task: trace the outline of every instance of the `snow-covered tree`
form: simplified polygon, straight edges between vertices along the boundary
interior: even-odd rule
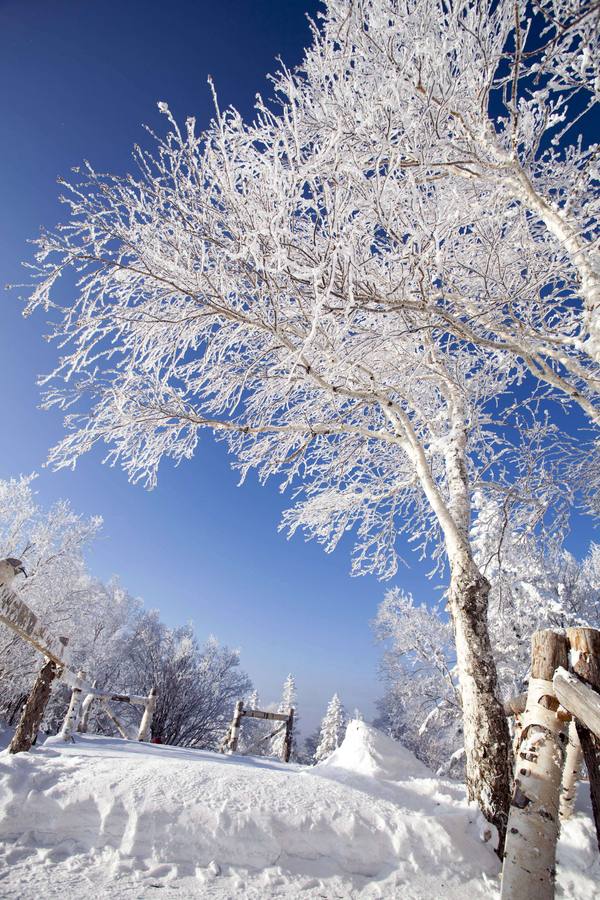
[[[503,695],[507,697],[522,691],[530,661],[530,642],[533,632],[547,628],[561,629],[570,626],[595,626],[600,619],[600,545],[592,543],[586,556],[578,560],[564,548],[560,535],[547,535],[541,540],[514,513],[506,501],[477,495],[475,501],[478,511],[472,530],[475,551],[480,567],[492,584],[489,611],[490,629]]]
[[[438,607],[429,608],[424,604],[416,605],[411,595],[396,588],[388,591],[380,606],[374,624],[376,636],[387,644],[381,667],[381,676],[386,688],[384,696],[378,703],[379,716],[375,724],[411,749],[428,765],[436,771],[444,765],[463,744],[461,720],[462,714],[456,669],[456,655],[451,624]]]
[[[596,624],[600,618],[600,547],[593,543],[585,558],[579,561],[563,547],[558,537],[541,540],[527,528],[519,528],[506,503],[477,495],[478,514],[471,531],[478,564],[491,582],[489,609],[489,626],[493,649],[498,668],[501,694],[505,698],[523,691],[528,676],[532,633],[540,629]],[[458,754],[463,742],[461,722],[460,696],[456,682],[456,654],[451,627],[440,607],[417,606],[411,596],[397,589],[387,592],[374,624],[377,636],[389,645],[382,662],[382,675],[386,690],[378,705],[380,713],[377,725],[411,748],[431,767],[457,773],[461,763]]]
[[[315,752],[315,762],[320,762],[326,759],[339,747],[343,740],[347,723],[347,716],[340,699],[336,692],[329,702],[325,715],[321,723],[319,738],[319,742]]]
[[[23,560],[28,577],[15,586],[27,603],[56,634],[70,637],[69,653],[75,661],[82,655],[82,641],[86,640],[81,627],[82,621],[93,609],[94,584],[87,574],[83,552],[99,531],[101,519],[97,517],[86,519],[75,514],[66,501],[59,501],[48,510],[40,508],[34,490],[35,475],[0,481],[0,557],[17,556]],[[41,664],[41,657],[33,648],[5,626],[0,625],[0,715],[11,722],[17,715],[29,691],[33,679]]]
[[[131,663],[130,682],[136,692],[146,694],[156,685],[158,698],[152,725],[153,736],[158,737],[165,743],[217,750],[228,727],[235,701],[246,694],[251,686],[249,678],[239,667],[239,652],[220,645],[212,636],[200,647],[191,625],[171,629],[161,621],[156,610],[143,615],[130,644],[128,654]]]
[[[330,551],[349,529],[356,529],[354,569],[389,576],[396,570],[397,538],[403,530],[450,565],[449,605],[454,626],[464,722],[468,791],[502,830],[507,806],[509,740],[486,621],[489,585],[476,562],[470,537],[473,487],[491,476],[524,485],[519,465],[531,436],[506,398],[518,385],[523,405],[532,391],[552,391],[596,421],[599,287],[592,259],[597,208],[595,151],[578,138],[576,125],[596,103],[597,13],[591,0],[462,1],[449,5],[441,0],[330,0],[299,71],[283,70],[274,82],[278,106],[258,100],[255,122],[246,125],[235,110],[220,113],[200,136],[191,118],[181,130],[162,102],[171,129],[154,154],[137,149],[138,175],[113,178],[86,167],[66,193],[70,222],[39,240],[39,282],[27,308],[52,307],[62,355],[45,400],[67,410],[70,432],[50,457],[56,465],[69,465],[98,442],[109,445],[109,461],[121,463],[132,478],[153,485],[161,458],[191,457],[205,428],[227,440],[243,475],[254,467],[262,480],[279,473],[285,487],[294,482],[299,501],[284,515],[284,526],[317,538]],[[61,311],[54,284],[69,266],[78,274],[78,292]],[[545,510],[569,497],[531,479],[521,493],[531,498],[540,489]],[[542,426],[548,447],[551,423]]]
[[[294,728],[292,739],[291,758],[295,758],[297,741],[296,738],[298,721],[297,712],[297,701],[296,686],[294,676],[290,673],[284,681],[282,691],[282,696],[277,709],[278,713],[288,714],[291,708],[295,709]],[[278,757],[282,756],[285,737],[285,730],[281,729],[272,739],[270,743],[270,751],[272,755]]]

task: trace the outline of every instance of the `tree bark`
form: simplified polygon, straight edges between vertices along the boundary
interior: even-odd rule
[[[152,723],[157,701],[157,690],[154,685],[150,691],[144,706],[144,710],[138,732],[138,741],[147,742],[151,738]]]
[[[502,900],[554,900],[554,891],[556,846],[559,829],[559,800],[567,737],[566,721],[557,715],[559,704],[553,692],[552,678],[555,670],[567,662],[567,642],[563,635],[547,630],[535,632],[532,639],[532,662],[527,704],[523,719],[523,728],[515,765],[515,778],[508,822],[508,829],[502,877]]]
[[[511,745],[508,723],[498,696],[497,672],[488,631],[487,618],[489,584],[470,557],[452,559],[449,604],[454,626],[457,654],[457,663],[462,703],[466,768],[466,780],[469,799],[477,801],[484,815],[498,830],[499,840],[498,853],[502,853],[504,842],[510,795],[510,771]]]
[[[76,679],[72,690],[70,702],[60,733],[64,741],[69,742],[74,742],[73,733],[77,728],[82,701],[82,690],[81,683],[84,676],[84,672],[79,672]]]
[[[289,762],[291,756],[293,743],[293,736],[294,708],[290,708],[288,717],[286,723],[285,733],[282,751],[282,757],[284,762]]]
[[[567,628],[567,635],[570,651],[570,669],[593,689],[600,692],[600,631],[592,628]],[[599,743],[589,729],[576,719],[576,728],[589,778],[592,809],[596,829],[597,843],[600,851],[600,780]]]
[[[15,753],[28,751],[36,739],[51,692],[53,682],[60,673],[59,668],[54,660],[46,659],[38,675],[24,707],[16,730],[9,747],[10,753]]]
[[[243,707],[243,701],[241,700],[236,702],[234,713],[230,729],[229,738],[227,746],[227,751],[230,755],[237,751]]]
[[[81,712],[81,717],[77,729],[79,733],[87,733],[90,712],[92,704],[95,698],[94,693],[88,693],[82,703]],[[97,684],[97,680],[94,680],[91,687],[96,688]]]
[[[573,815],[577,790],[577,784],[580,778],[583,759],[581,747],[577,733],[575,721],[573,720],[569,723],[568,734],[568,739],[561,791],[559,812],[561,820],[569,819]]]

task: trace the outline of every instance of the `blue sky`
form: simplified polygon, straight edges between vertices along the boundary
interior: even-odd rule
[[[192,618],[201,639],[212,632],[222,641],[241,648],[243,664],[265,700],[275,700],[288,670],[296,675],[303,730],[314,727],[335,690],[350,708],[358,706],[370,717],[379,688],[376,677],[379,654],[368,626],[386,587],[371,577],[350,578],[349,545],[330,555],[299,537],[288,542],[276,529],[284,503],[274,483],[262,489],[253,481],[238,489],[223,447],[205,438],[195,459],[177,469],[163,465],[158,487],[152,494],[128,484],[122,471],[101,466],[97,453],[83,459],[75,472],[54,473],[41,468],[49,447],[62,436],[60,417],[40,410],[36,375],[51,369],[55,351],[43,342],[43,315],[24,322],[16,292],[3,294],[0,333],[0,375],[3,397],[10,402],[10,426],[0,431],[0,478],[39,470],[38,490],[42,504],[67,496],[78,512],[104,516],[104,535],[89,557],[92,571],[102,578],[117,573],[126,587],[173,624]],[[155,103],[165,99],[178,119],[194,114],[200,124],[212,115],[207,75],[213,76],[222,106],[232,103],[248,116],[257,92],[268,93],[267,73],[276,69],[276,55],[295,65],[310,35],[304,12],[314,15],[319,5],[312,0],[195,0],[129,2],[58,0],[0,0],[0,283],[26,281],[20,262],[32,255],[26,241],[61,219],[56,178],[87,157],[102,171],[128,170],[132,144],[145,139],[141,124],[165,128]],[[396,580],[422,600],[431,598],[435,590],[410,550],[410,566]],[[571,539],[575,549],[582,548],[592,534],[589,524],[580,524]]]
[[[75,472],[54,473],[41,468],[49,447],[61,437],[60,416],[40,411],[36,375],[51,368],[55,350],[43,342],[44,316],[23,321],[17,292],[3,293],[0,335],[0,378],[11,408],[10,426],[0,431],[0,477],[39,470],[37,488],[42,504],[66,496],[79,512],[104,516],[104,535],[89,558],[92,570],[102,578],[118,572],[125,586],[174,624],[192,618],[201,638],[211,633],[242,651],[242,663],[266,701],[276,699],[288,670],[296,674],[303,727],[313,727],[336,689],[350,707],[359,706],[369,716],[379,688],[376,678],[378,654],[368,625],[385,588],[373,578],[349,578],[349,547],[330,555],[299,537],[289,542],[276,529],[284,503],[274,483],[265,489],[252,482],[238,489],[223,447],[206,438],[195,460],[176,469],[164,465],[157,490],[150,493],[128,484],[122,471],[100,466],[97,454],[83,459]],[[32,253],[26,241],[61,219],[56,178],[86,157],[103,170],[124,171],[129,167],[131,145],[144,138],[142,123],[161,129],[165,125],[156,108],[157,100],[167,100],[177,117],[195,114],[200,124],[212,115],[207,75],[214,77],[222,106],[233,102],[244,114],[250,114],[256,92],[268,92],[267,73],[275,69],[278,54],[290,64],[298,62],[310,34],[304,11],[314,14],[318,5],[310,0],[270,0],[125,3],[65,0],[1,0],[0,5],[0,284],[27,280],[20,263]]]

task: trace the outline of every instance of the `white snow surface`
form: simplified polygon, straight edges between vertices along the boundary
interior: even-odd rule
[[[285,764],[263,758],[233,756],[78,734],[73,745],[51,738],[31,752],[14,756],[0,753],[0,897],[32,900],[41,896],[74,900],[78,898],[249,898],[401,898],[405,900],[497,898],[499,863],[490,844],[481,843],[479,817],[466,801],[462,785],[435,777],[407,750],[361,721],[350,723],[345,741],[327,761],[313,768]],[[591,820],[583,809],[563,828],[558,855],[558,896],[582,900],[599,896],[600,871]]]

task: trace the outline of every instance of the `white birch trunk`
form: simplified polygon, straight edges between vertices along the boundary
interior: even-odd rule
[[[510,786],[509,769],[511,746],[508,724],[498,697],[497,673],[487,627],[487,612],[489,585],[472,560],[463,558],[451,560],[450,608],[454,625],[459,683],[461,693],[466,763],[466,782],[469,799],[477,801],[485,817],[498,828],[501,848],[506,827]]]
[[[565,636],[546,631],[534,634],[532,644],[532,676],[529,683],[527,704],[523,719],[522,737],[515,762],[515,780],[508,821],[501,894],[503,900],[554,900],[556,844],[559,830],[559,800],[567,737],[566,722],[557,715],[558,703],[554,695],[551,677],[557,664],[563,664],[567,654]]]
[[[238,701],[235,707],[230,731],[227,751],[230,755],[236,752],[238,745],[242,714],[243,706],[243,701]]]
[[[581,776],[583,757],[580,743],[577,733],[575,721],[569,722],[568,735],[568,740],[560,799],[559,811],[561,821],[573,817],[578,782]]]
[[[50,697],[53,682],[59,675],[61,670],[53,659],[46,658],[23,708],[20,719],[9,747],[10,754],[29,750],[35,741],[41,724],[46,706]]]
[[[146,742],[150,739],[151,733],[151,728],[157,700],[156,695],[156,687],[153,687],[148,695],[138,733],[138,741]]]
[[[60,734],[64,741],[74,741],[73,733],[77,728],[82,701],[82,681],[84,677],[84,672],[79,672],[77,676],[76,682],[73,688],[69,705],[62,727]]]
[[[81,715],[78,727],[78,733],[87,733],[88,724],[91,706],[95,698],[94,693],[88,693],[83,701],[81,709]],[[98,681],[94,681],[91,687],[96,688]]]
[[[500,849],[503,843],[509,804],[511,743],[507,719],[498,697],[498,677],[488,629],[488,601],[490,585],[475,563],[469,542],[471,503],[467,459],[467,425],[461,397],[450,395],[448,408],[452,427],[445,459],[449,494],[448,508],[455,525],[455,531],[444,533],[450,564],[449,606],[453,622],[456,643],[458,676],[462,702],[467,789],[469,798],[477,801],[486,818],[498,828]]]
[[[404,433],[403,446],[412,459],[421,486],[436,516],[443,534],[450,567],[449,607],[454,625],[457,654],[457,663],[463,715],[468,797],[478,803],[484,815],[498,830],[500,852],[503,845],[510,794],[510,737],[506,717],[498,696],[497,670],[489,636],[487,619],[489,584],[476,565],[469,542],[470,510],[471,504],[466,456],[467,450],[467,426],[460,396],[448,395],[448,410],[451,429],[447,444],[446,469],[450,500],[446,502],[433,477],[424,451],[407,418],[399,411],[385,413],[399,431]]]

